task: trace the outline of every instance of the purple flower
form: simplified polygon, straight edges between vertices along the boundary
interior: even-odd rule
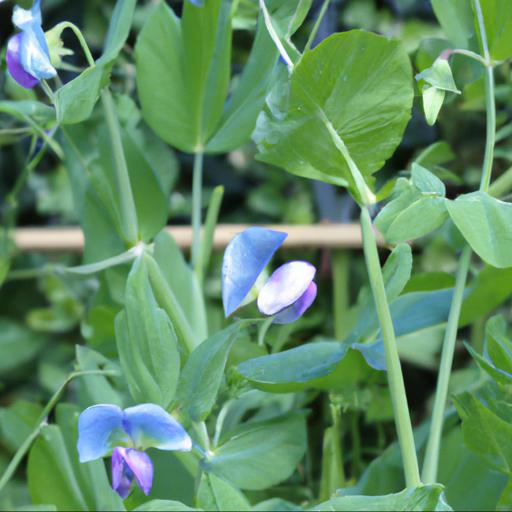
[[[55,68],[51,65],[49,50],[42,27],[40,0],[36,0],[30,10],[25,10],[18,6],[14,7],[12,20],[14,25],[22,31],[12,37],[8,42],[6,58],[9,71],[11,75],[18,84],[26,88],[33,88],[40,80],[51,78],[57,75]]]
[[[222,275],[222,293],[225,313],[227,317],[240,307],[273,255],[285,240],[287,234],[259,227],[251,227],[234,237],[226,249],[223,260]],[[285,324],[297,320],[311,305],[316,297],[317,287],[313,280],[316,273],[315,267],[306,261],[293,261],[283,265],[276,270],[268,280],[259,293],[257,304],[261,313],[268,316],[274,316],[274,323]]]
[[[90,407],[81,413],[78,425],[79,436],[77,445],[80,463],[92,461],[112,453],[112,487],[123,499],[129,495],[134,485],[138,485],[146,495],[150,493],[153,477],[153,466],[151,460],[144,450],[151,447],[163,450],[190,451],[192,447],[192,440],[180,424],[160,406],[152,404],[143,404],[123,410],[114,405],[101,404]]]

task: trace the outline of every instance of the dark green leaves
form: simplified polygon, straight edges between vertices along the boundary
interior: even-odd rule
[[[125,309],[116,317],[116,339],[122,367],[127,379],[132,397],[139,403],[152,402],[167,407],[173,399],[179,377],[180,361],[177,338],[168,316],[157,304],[150,283],[144,257],[140,257],[134,264],[127,281],[126,288]]]
[[[494,198],[484,192],[475,192],[470,194],[459,196],[455,201],[451,201],[446,204],[449,213],[453,221],[471,247],[484,261],[496,267],[503,268],[512,266],[512,205]]]
[[[284,99],[279,106],[270,107],[261,115],[254,137],[260,152],[258,159],[281,167],[294,174],[349,187],[359,200],[359,191],[374,172],[380,169],[396,148],[409,118],[413,93],[411,70],[407,55],[399,44],[376,35],[360,31],[353,31],[331,36],[302,58],[291,75],[289,97]]]
[[[264,489],[280,482],[291,476],[305,452],[306,446],[306,427],[303,413],[296,413],[289,415],[265,421],[248,423],[229,440],[213,451],[202,463],[204,470],[215,474],[231,482],[237,487],[242,489],[257,490]]]

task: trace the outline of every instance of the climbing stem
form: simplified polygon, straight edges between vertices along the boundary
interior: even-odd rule
[[[437,479],[439,456],[450,376],[452,367],[460,315],[471,258],[471,248],[468,246],[463,249],[459,264],[451,306],[444,338],[430,430],[422,472],[422,477],[425,483],[434,483]],[[489,192],[491,179],[496,135],[496,114],[493,64],[490,58],[482,10],[479,0],[473,0],[473,5],[476,16],[478,30],[480,35],[483,58],[486,64],[485,79],[486,117],[486,140],[480,187],[480,191]]]
[[[324,1],[319,11],[319,13],[304,48],[303,53],[304,54],[311,49],[312,45],[315,40],[322,21],[324,17],[328,7],[330,3],[330,0],[324,0]]]
[[[192,225],[193,237],[191,251],[191,255],[192,265],[199,278],[202,274],[201,263],[201,240],[202,208],[202,186],[203,164],[203,152],[196,152],[194,156],[193,175],[192,200]]]
[[[370,284],[381,328],[384,345],[387,368],[387,373],[394,414],[396,429],[403,462],[404,474],[407,488],[416,487],[421,484],[412,426],[411,421],[401,366],[398,352],[395,333],[386,293],[377,247],[377,243],[370,216],[367,207],[361,207],[361,225],[364,251]]]
[[[422,472],[422,478],[425,483],[432,483],[436,482],[440,447],[446,402],[450,376],[455,348],[458,326],[464,293],[471,257],[471,247],[465,246],[460,259],[451,306],[443,342],[441,358],[429,436]]]
[[[92,370],[90,371],[79,371],[71,373],[53,395],[41,413],[36,423],[36,426],[19,447],[0,479],[0,493],[10,480],[23,458],[30,448],[32,444],[38,436],[42,429],[46,424],[48,416],[57,403],[67,385],[74,379],[78,377],[97,375],[108,376],[118,376],[117,372],[110,370]]]
[[[138,224],[135,203],[122,142],[121,131],[115,107],[112,96],[108,88],[104,88],[101,94],[101,99],[106,122],[107,124],[113,159],[115,183],[120,203],[120,223],[125,241],[130,245],[135,245],[138,239]]]

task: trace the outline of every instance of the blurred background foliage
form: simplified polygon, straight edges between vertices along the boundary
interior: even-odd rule
[[[21,253],[13,246],[12,273],[0,290],[0,473],[33,424],[47,398],[55,391],[72,368],[76,346],[84,343],[106,357],[115,355],[113,319],[120,308],[119,300],[105,293],[126,269],[111,269],[100,279],[75,279],[44,271],[29,280],[30,270],[56,264],[79,264],[80,254]],[[216,185],[225,185],[225,194],[220,216],[220,223],[256,223],[311,224],[319,222],[352,222],[357,210],[347,194],[328,185],[302,179],[256,161],[252,141],[228,154],[205,157],[204,204]],[[389,180],[406,174],[411,161],[421,155],[422,164],[444,179],[449,199],[478,187],[485,136],[484,94],[483,81],[467,74],[480,72],[466,65],[457,67],[457,55],[453,59],[456,83],[465,94],[449,98],[434,128],[426,125],[418,91],[413,115],[400,148],[377,176],[379,185],[390,191]],[[363,255],[359,250],[345,252],[314,249],[281,252],[275,260],[293,257],[312,260],[320,267],[319,298],[308,314],[297,323],[273,329],[270,345],[289,348],[316,337],[344,339],[355,322],[353,307],[366,283]],[[318,33],[319,40],[333,32],[361,28],[402,40],[418,73],[430,65],[446,45],[429,0],[333,0]],[[346,457],[349,482],[365,474],[358,489],[388,492],[385,480],[397,479],[401,471],[395,445],[384,451],[394,436],[389,398],[377,381],[376,387],[353,388],[338,397],[342,408],[348,408]],[[50,151],[35,169],[18,198],[17,226],[56,226],[77,224],[71,189],[65,164]],[[430,397],[434,389],[439,349],[443,330],[442,324],[401,341],[407,387],[415,426],[429,417]],[[449,482],[448,498],[453,507],[465,505],[475,509],[493,507],[506,482],[499,476],[480,475],[477,497],[463,468],[478,465],[472,454],[460,455],[461,433],[456,427],[448,434],[441,464],[442,479]],[[442,232],[419,240],[414,247],[414,271],[407,291],[449,288],[454,283],[450,273],[456,268],[457,239],[449,224]],[[114,0],[48,0],[43,4],[46,28],[66,19],[80,26],[95,56],[100,54]],[[127,125],[140,117],[135,83],[134,40],[155,0],[138,1],[132,34],[113,72],[113,86],[122,123]],[[0,112],[0,200],[3,215],[8,207],[7,197],[24,165],[30,142],[24,131],[24,123],[4,112]],[[508,65],[497,68],[498,136],[494,180],[512,166],[512,92]],[[169,150],[168,157],[173,169],[168,207],[170,224],[190,223],[192,156]],[[241,69],[251,47],[258,8],[255,0],[234,0],[234,29],[233,75]],[[298,402],[307,403],[314,413],[309,416],[311,453],[320,453],[323,429],[329,422],[325,396],[303,392],[294,396]],[[484,322],[499,293],[494,289],[467,310],[464,336],[481,349]],[[215,254],[205,286],[208,297],[208,317],[212,330],[223,323],[220,299],[220,254]],[[480,378],[464,350],[459,346],[452,383],[455,391]],[[21,470],[19,479],[13,481],[0,499],[0,509],[11,508],[30,501]],[[0,100],[32,99],[41,92],[22,90],[7,76],[4,58],[0,80]],[[191,482],[176,482],[169,490],[167,481],[155,482],[155,495],[187,501]],[[12,32],[9,4],[0,4],[0,45],[2,49]],[[294,37],[297,47],[303,48],[322,2],[315,1],[308,20]],[[502,279],[501,302],[512,292],[510,272],[488,269],[488,281]],[[288,482],[278,492],[292,500],[309,499],[304,488]],[[81,69],[86,65],[72,35],[64,34],[66,45],[76,53],[66,60]],[[308,458],[302,470],[302,483],[310,482],[320,472],[319,461]],[[83,368],[105,365],[83,349],[77,353]],[[77,397],[83,391],[77,382],[69,391]],[[179,14],[182,2],[172,0],[170,4]],[[85,128],[94,134],[94,115]],[[471,459],[466,466],[457,465],[462,456]],[[333,262],[337,262],[338,276],[333,280]],[[367,464],[379,454],[383,454],[369,469]],[[334,282],[344,282],[335,294]],[[60,74],[63,82],[73,75]],[[332,314],[335,307],[343,316]],[[275,401],[286,401],[287,394]],[[289,405],[277,404],[286,410]]]

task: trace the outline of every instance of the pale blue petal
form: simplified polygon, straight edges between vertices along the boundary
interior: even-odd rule
[[[286,233],[271,230],[259,227],[251,227],[234,237],[225,250],[222,269],[222,295],[225,315],[229,316],[239,307],[274,254],[287,237]]]
[[[43,32],[40,26],[32,26],[22,32],[22,39],[20,55],[23,68],[31,75],[39,79],[48,79],[56,76],[57,72],[50,62],[49,49]]]
[[[259,311],[265,315],[274,315],[282,311],[292,305],[300,299],[306,291],[314,279],[316,272],[315,267],[310,263],[303,261],[293,261],[285,264],[278,268],[271,276],[260,291],[257,302]]]
[[[145,449],[152,447],[164,450],[190,451],[192,447],[192,441],[190,437],[181,425],[169,414],[161,407],[154,404],[142,404],[124,410],[124,426],[134,443],[136,449]]]
[[[127,436],[123,432],[123,411],[118,407],[114,405],[95,405],[84,410],[80,415],[78,425],[78,449],[80,462],[86,462],[97,459],[104,456],[109,453],[112,448],[112,443],[116,440]]]
[[[12,21],[15,26],[24,31],[27,27],[34,25],[42,26],[42,21],[40,5],[40,0],[36,0],[33,5],[31,9],[24,9],[17,5],[13,9]]]
[[[307,309],[311,306],[315,299],[317,294],[317,286],[315,282],[311,282],[310,284],[302,296],[292,305],[278,313],[274,318],[273,323],[278,324],[287,324],[295,321],[302,316]]]

